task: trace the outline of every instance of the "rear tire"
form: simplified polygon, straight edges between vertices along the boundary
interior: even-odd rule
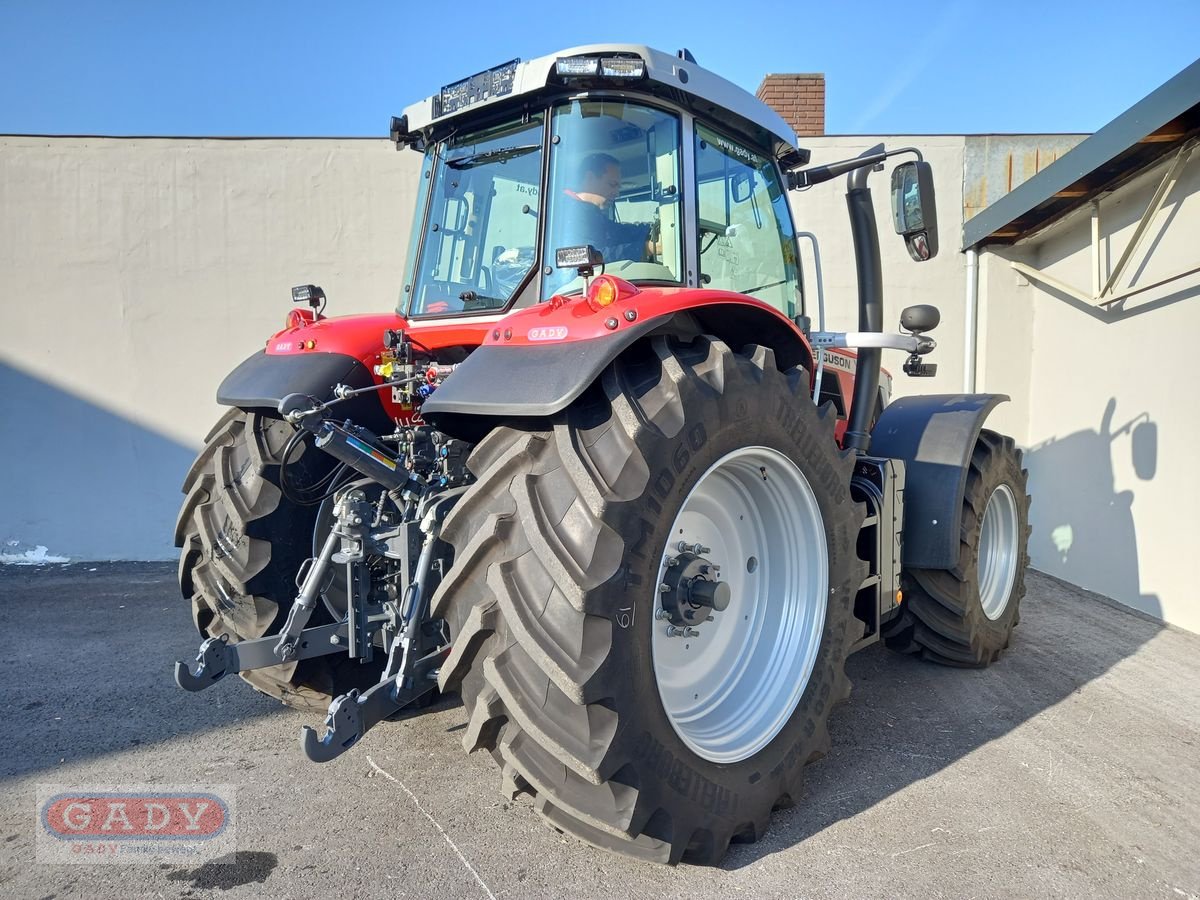
[[[883,627],[885,643],[896,651],[921,654],[923,658],[942,664],[961,667],[986,667],[1009,646],[1013,629],[1019,621],[1019,606],[1025,592],[1024,574],[1029,562],[1027,551],[1029,498],[1026,493],[1027,473],[1022,467],[1022,456],[1012,439],[984,429],[976,444],[969,466],[963,504],[958,564],[950,570],[907,569],[901,574],[904,599],[901,614]]]
[[[281,628],[297,592],[295,576],[304,560],[311,556],[317,506],[301,506],[285,498],[279,487],[280,457],[294,429],[282,420],[235,408],[228,411],[207,435],[204,446],[187,475],[182,488],[186,496],[176,523],[175,542],[181,549],[178,577],[182,595],[191,602],[193,621],[203,638],[226,635],[234,642],[262,637]],[[242,673],[241,677],[258,690],[298,709],[324,713],[333,697],[355,687],[366,688],[376,681],[378,666],[361,665],[339,653]],[[331,458],[302,444],[288,463],[289,477],[309,485],[332,469]],[[331,621],[322,603],[317,605],[309,625]]]
[[[771,811],[799,796],[800,769],[829,750],[826,722],[833,706],[849,694],[844,662],[855,633],[852,602],[866,569],[854,550],[862,512],[848,495],[852,461],[835,446],[833,410],[813,407],[804,369],[778,372],[771,350],[755,346],[738,355],[716,339],[700,338],[687,345],[657,337],[620,357],[588,392],[544,431],[499,427],[477,446],[468,465],[479,480],[447,518],[442,537],[455,547],[455,562],[433,598],[433,615],[447,619],[454,644],[439,678],[442,689],[459,687],[470,719],[464,739],[466,750],[487,749],[502,767],[505,793],[533,793],[536,810],[554,827],[604,849],[647,860],[716,864],[732,840],[755,840],[765,832]],[[680,536],[677,518],[703,482],[729,460],[751,487],[762,470],[746,470],[747,448],[784,499],[789,485],[807,488],[807,521],[819,530],[825,558],[761,552],[763,581],[775,589],[761,635],[814,607],[820,611],[819,639],[811,641],[807,673],[797,664],[796,689],[769,714],[775,693],[756,701],[757,677],[731,680],[729,691],[768,714],[747,717],[748,739],[731,750],[684,725],[677,694],[661,693],[655,661],[668,623],[655,617],[665,552],[673,552]],[[697,628],[716,648],[724,622],[737,626],[745,591]],[[778,645],[753,639],[748,656],[787,655]],[[707,678],[696,695],[719,680],[712,667],[702,667]],[[747,559],[728,559],[722,581],[736,564],[745,573]],[[803,577],[809,569],[822,571],[821,584]],[[731,722],[729,706],[712,724]]]

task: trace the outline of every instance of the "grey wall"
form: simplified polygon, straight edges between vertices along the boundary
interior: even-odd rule
[[[294,283],[316,282],[325,286],[333,314],[394,308],[408,236],[418,158],[382,140],[280,140],[94,139],[0,137],[0,270],[5,296],[0,312],[0,410],[0,552],[18,552],[41,545],[54,554],[85,559],[168,559],[180,481],[218,411],[213,392],[223,375],[282,325]]]
[[[1191,562],[1200,543],[1200,472],[1195,463],[1200,434],[1195,391],[1196,336],[1200,331],[1200,275],[1193,275],[1118,303],[1108,312],[1017,274],[1008,260],[1024,262],[1087,294],[1092,292],[1091,216],[1085,208],[1019,245],[982,254],[980,390],[995,390],[1012,384],[1015,372],[1026,379],[1029,387],[1014,395],[1015,435],[1026,446],[1033,494],[1031,557],[1035,567],[1199,633],[1200,609]],[[1193,157],[1150,229],[1124,283],[1146,285],[1200,265],[1200,157]],[[1165,162],[1101,200],[1100,268],[1105,278],[1121,254],[1162,175]]]

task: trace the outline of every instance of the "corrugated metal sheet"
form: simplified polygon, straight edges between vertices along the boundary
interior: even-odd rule
[[[1200,60],[1196,61],[1059,159],[967,220],[963,228],[963,248],[986,242],[1011,243],[1057,220],[1073,209],[1134,176],[1200,132]]]
[[[991,135],[967,136],[965,140],[963,198],[963,222],[967,221],[1051,164],[1086,138],[1086,134],[1064,135]]]

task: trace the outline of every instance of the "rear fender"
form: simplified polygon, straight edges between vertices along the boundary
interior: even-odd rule
[[[905,568],[950,569],[958,565],[962,506],[969,463],[985,419],[996,406],[1010,397],[998,394],[924,395],[897,399],[885,408],[871,435],[870,455],[903,460],[905,464],[904,511],[902,561]]]
[[[792,321],[773,308],[741,296],[724,292],[674,289],[647,291],[595,313],[580,299],[555,306],[549,302],[507,316],[487,338],[422,406],[422,416],[442,432],[473,441],[504,420],[543,418],[563,410],[579,397],[621,353],[641,338],[663,334],[682,336],[714,335],[736,349],[753,342],[771,347],[782,370],[798,364],[812,369],[812,351]]]
[[[220,404],[248,409],[263,409],[275,412],[281,399],[289,394],[299,393],[323,402],[333,399],[333,388],[338,384],[345,384],[353,388],[367,387],[376,381],[370,370],[359,359],[342,353],[316,352],[300,355],[274,355],[260,351],[244,361],[229,373],[218,388],[217,400]],[[369,428],[391,430],[392,422],[386,413],[377,393],[372,392],[349,399],[337,407],[339,416],[349,418]]]
[[[324,402],[332,400],[334,387],[341,383],[355,389],[383,383],[373,370],[380,361],[385,329],[405,330],[421,353],[448,362],[457,362],[482,341],[498,315],[487,321],[463,318],[410,322],[394,313],[326,318],[281,331],[269,338],[265,349],[248,358],[227,376],[218,389],[217,401],[224,405],[275,411],[281,398],[297,392]],[[385,389],[356,396],[335,406],[338,418],[347,418],[381,433],[391,432],[397,420],[410,421],[413,408],[393,402],[391,392]]]

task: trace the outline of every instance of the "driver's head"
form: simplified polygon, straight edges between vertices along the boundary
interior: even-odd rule
[[[580,166],[579,192],[598,196],[603,198],[606,204],[614,202],[619,194],[621,182],[619,162],[615,157],[605,153],[594,153],[584,158]]]

